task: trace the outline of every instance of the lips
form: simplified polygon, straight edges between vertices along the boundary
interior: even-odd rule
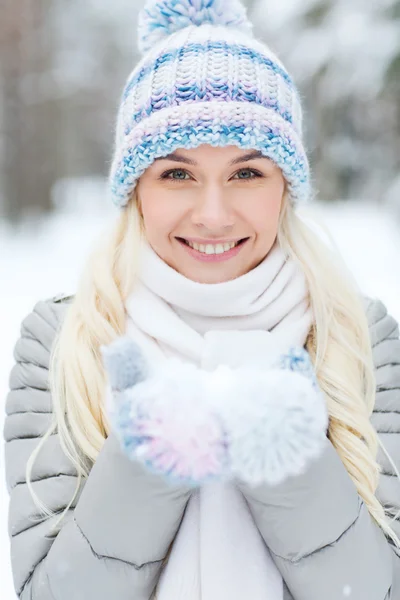
[[[187,239],[182,237],[177,237],[176,239],[181,242],[188,244],[189,242],[193,243],[193,242],[198,244],[199,245],[205,245],[203,246],[211,245],[215,246],[219,244],[223,245],[229,243],[233,243],[236,245],[240,244],[249,239],[248,237],[242,238],[235,240],[207,240],[205,241],[198,238],[191,239]]]
[[[191,256],[197,260],[203,262],[219,262],[228,260],[236,256],[240,253],[243,246],[250,238],[243,238],[230,249],[226,250],[221,250],[221,246],[217,249],[218,244],[215,245],[215,251],[204,251],[203,248],[206,249],[209,244],[202,245],[202,250],[193,248],[184,238],[176,238],[185,250]]]

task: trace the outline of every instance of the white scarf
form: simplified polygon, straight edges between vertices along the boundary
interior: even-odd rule
[[[305,277],[299,267],[291,260],[287,259],[276,241],[266,258],[251,271],[231,281],[214,284],[203,284],[191,281],[167,265],[147,243],[143,242],[139,262],[139,280],[126,303],[128,316],[127,334],[137,342],[150,360],[155,361],[175,356],[210,371],[222,363],[235,367],[250,361],[254,363],[261,356],[275,357],[292,345],[303,346],[313,320]],[[258,531],[242,495],[232,483],[206,483],[192,495],[175,539],[168,562],[161,575],[157,590],[157,600],[258,600],[283,600],[282,577]]]

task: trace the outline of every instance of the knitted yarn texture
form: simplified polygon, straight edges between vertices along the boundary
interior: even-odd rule
[[[190,149],[206,143],[215,146],[235,145],[243,149],[257,149],[280,167],[287,182],[291,201],[295,204],[307,201],[311,195],[310,167],[302,139],[302,111],[300,95],[293,80],[279,59],[268,46],[253,37],[251,24],[247,19],[245,9],[238,0],[148,0],[140,13],[138,27],[139,49],[145,54],[129,76],[124,87],[117,119],[114,156],[109,177],[112,201],[119,207],[126,206],[139,178],[157,157],[165,156],[180,148]]]

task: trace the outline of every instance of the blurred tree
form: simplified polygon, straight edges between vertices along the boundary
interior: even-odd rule
[[[52,210],[52,189],[58,178],[105,174],[108,170],[113,139],[115,115],[124,79],[133,67],[137,56],[132,48],[138,7],[132,8],[132,0],[116,0],[112,4],[107,0],[89,0],[83,4],[77,0],[70,0],[68,4],[45,0],[2,0],[0,26],[0,98],[2,102],[0,129],[1,145],[5,150],[0,155],[2,179],[0,213],[9,219],[16,220],[30,213],[43,213]],[[129,12],[131,19],[125,19]]]
[[[387,189],[400,170],[399,95],[400,16],[400,0],[352,0],[280,0],[279,4],[264,0],[258,0],[254,13],[260,37],[271,44],[287,66],[299,86],[305,107],[305,126],[316,185],[320,196],[325,199],[353,197],[384,199]]]
[[[51,82],[48,77],[49,65],[51,58],[51,32],[44,30],[45,16],[52,0],[3,0],[1,11],[1,68],[2,72],[4,172],[3,187],[4,205],[1,210],[10,220],[16,220],[22,214],[47,211],[51,208],[50,196],[51,188],[58,175],[57,164],[58,123],[57,114],[57,106],[51,96]]]

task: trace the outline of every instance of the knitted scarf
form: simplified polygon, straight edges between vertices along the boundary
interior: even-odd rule
[[[137,283],[126,304],[128,318],[126,338],[135,342],[155,374],[151,383],[142,382],[131,388],[129,422],[121,412],[124,400],[119,401],[120,413],[113,419],[125,448],[148,466],[173,478],[197,483],[189,502],[156,591],[156,600],[244,600],[283,600],[282,577],[256,527],[243,496],[234,484],[235,476],[254,484],[266,480],[273,484],[301,470],[309,457],[317,453],[319,434],[326,431],[327,415],[310,379],[298,374],[291,365],[290,377],[282,371],[282,358],[290,348],[303,348],[313,319],[305,277],[298,265],[286,257],[276,241],[265,259],[249,272],[233,280],[215,284],[203,284],[192,281],[168,266],[144,240],[141,248]],[[289,440],[276,438],[284,416],[291,415],[297,420],[302,409],[307,417],[293,429]],[[293,441],[301,427],[306,431],[307,443],[300,442],[291,455]],[[224,444],[219,430],[209,415],[217,413],[224,424]],[[295,363],[305,372],[310,365],[299,359]],[[281,356],[281,370],[272,369]],[[197,433],[196,444],[192,443],[191,431]],[[125,365],[123,377],[127,376],[129,365]],[[130,384],[126,383],[115,387],[120,390]],[[274,454],[275,442],[280,454]]]

